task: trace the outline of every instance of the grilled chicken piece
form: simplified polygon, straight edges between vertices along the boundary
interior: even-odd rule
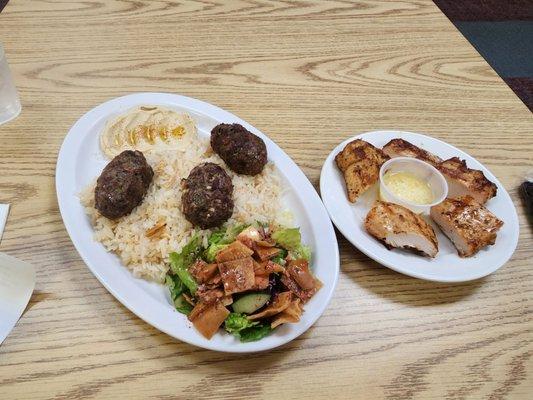
[[[360,139],[356,139],[346,145],[345,148],[334,158],[339,169],[343,172],[347,170],[349,166],[364,159],[372,159],[381,164],[388,160],[390,158],[379,149],[367,142]]]
[[[217,263],[221,263],[240,259],[248,257],[253,254],[253,250],[252,250],[240,241],[235,241],[225,248],[221,250],[216,254],[215,258]]]
[[[486,203],[492,197],[496,196],[497,192],[497,186],[486,178],[482,171],[468,168],[465,161],[455,157],[453,157],[439,164],[437,167],[447,180],[448,186],[448,196],[454,198],[469,195],[482,204]]]
[[[390,158],[383,152],[383,151],[360,139],[356,139],[348,144],[335,158],[336,163],[339,169],[343,172],[348,194],[348,198],[350,202],[355,202],[357,198],[378,180],[379,176],[379,170],[382,164]]]
[[[384,243],[387,248],[404,248],[414,250],[430,257],[435,257],[438,251],[438,242],[433,228],[420,216],[414,213],[405,207],[392,203],[377,201],[373,207],[369,212],[365,220],[365,229],[373,236]]]
[[[430,214],[435,222],[452,242],[458,251],[459,256],[464,257],[469,257],[475,254],[484,247],[495,243],[497,232],[504,223],[482,205],[477,202],[470,196],[464,196],[456,199],[447,198],[441,203],[431,208]]]
[[[241,292],[249,290],[253,288],[255,284],[254,262],[251,257],[228,261],[218,265],[224,288],[225,294],[227,295]]]
[[[216,333],[224,321],[230,313],[224,305],[219,300],[211,304],[200,302],[196,305],[189,315],[188,318],[199,332],[209,340]]]
[[[407,141],[399,138],[397,138],[390,141],[382,148],[383,152],[391,158],[402,157],[410,157],[419,159],[428,163],[436,167],[439,163],[443,162],[441,158],[423,149],[418,147]]]

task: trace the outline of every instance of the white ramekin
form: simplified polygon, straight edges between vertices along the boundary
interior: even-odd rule
[[[397,157],[389,160],[382,165],[379,175],[380,198],[385,201],[395,203],[403,206],[418,214],[423,213],[428,213],[431,207],[440,203],[445,199],[448,193],[448,186],[445,178],[435,167],[421,160],[409,157]],[[383,177],[388,171],[395,172],[408,172],[412,174],[423,181],[427,182],[432,190],[434,201],[428,204],[418,204],[403,199],[391,192],[384,182]]]

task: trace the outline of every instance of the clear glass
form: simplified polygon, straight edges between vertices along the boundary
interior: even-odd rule
[[[12,78],[11,72],[8,65],[4,50],[0,43],[0,125],[9,121],[18,116],[21,110],[21,105],[16,87]]]

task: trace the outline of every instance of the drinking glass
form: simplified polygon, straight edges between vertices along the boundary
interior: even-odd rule
[[[21,106],[17,91],[12,78],[3,47],[0,43],[0,125],[7,122],[16,117],[17,117],[21,110]]]

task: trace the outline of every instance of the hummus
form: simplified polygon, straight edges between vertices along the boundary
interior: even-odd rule
[[[100,145],[102,152],[111,159],[125,150],[138,150],[143,152],[155,147],[165,146],[163,147],[171,148],[184,137],[195,137],[196,131],[195,123],[188,114],[180,113],[170,109],[158,106],[143,105],[133,108],[107,123],[100,137]]]

